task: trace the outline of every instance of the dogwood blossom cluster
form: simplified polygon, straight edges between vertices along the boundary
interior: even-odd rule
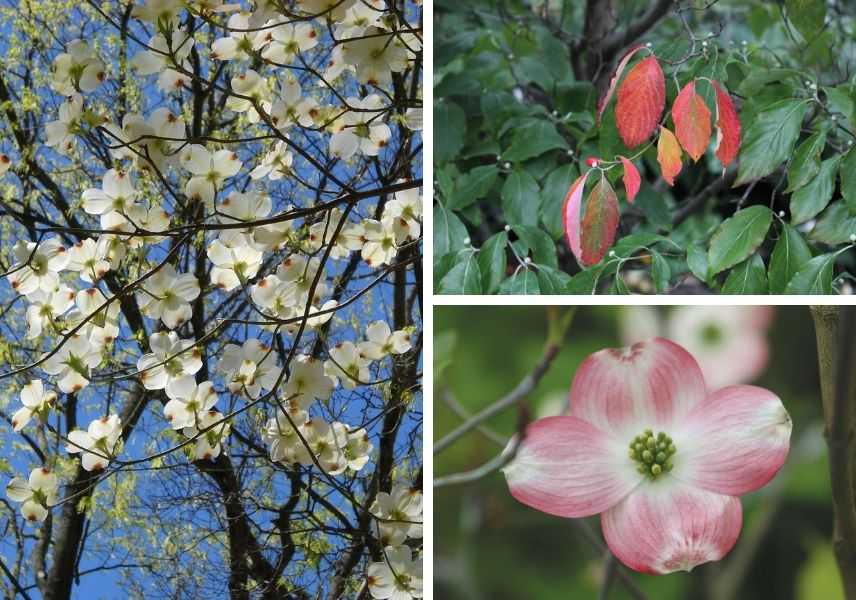
[[[393,264],[401,249],[422,239],[422,199],[418,188],[396,191],[378,208],[339,200],[351,185],[363,191],[362,174],[343,175],[364,161],[384,161],[395,138],[421,129],[421,88],[413,89],[404,103],[391,100],[392,79],[413,65],[422,42],[402,16],[380,0],[305,0],[289,4],[287,16],[274,2],[235,3],[222,0],[139,0],[129,14],[147,25],[142,47],[120,63],[88,40],[68,40],[54,59],[49,86],[60,96],[40,135],[51,156],[93,178],[70,194],[63,215],[70,231],[45,234],[39,221],[39,233],[16,243],[5,279],[26,304],[26,340],[41,352],[36,368],[44,372],[23,386],[11,427],[26,435],[35,422],[61,439],[59,444],[86,472],[101,472],[118,462],[134,420],[113,405],[64,435],[46,426],[51,409],[92,398],[92,384],[118,374],[161,402],[166,427],[178,433],[193,460],[214,460],[228,448],[232,415],[217,410],[219,390],[267,409],[261,434],[274,462],[319,469],[329,476],[358,473],[370,462],[374,447],[365,427],[348,423],[329,406],[335,390],[373,384],[373,365],[410,351],[412,328],[393,331],[384,320],[367,325],[363,338],[326,347],[326,328],[346,296],[334,286],[344,263],[352,258],[373,269]],[[369,588],[374,598],[422,597],[421,558],[414,557],[406,541],[422,538],[422,493],[397,486],[379,494],[371,510],[385,560],[369,566]],[[207,376],[193,311],[216,304],[229,294],[238,295],[268,323],[209,354],[213,368]],[[60,501],[58,476],[44,466],[8,482],[7,494],[27,520],[41,522]],[[222,96],[223,121],[239,123],[251,141],[259,130],[254,152],[214,133],[217,123],[192,123],[198,109],[186,103],[200,61],[207,62],[206,103]],[[122,110],[106,111],[95,95],[115,88],[102,84],[127,69],[146,88],[162,93],[169,106],[127,98]],[[320,358],[296,351],[285,369],[275,335],[293,334],[305,330],[325,332]],[[181,16],[185,10],[223,24],[210,39]],[[8,154],[0,154],[0,176],[15,177],[19,167]],[[119,322],[128,301],[138,307],[141,325]],[[306,175],[308,168],[328,170],[349,183]],[[185,243],[202,257],[196,270],[178,245]],[[301,149],[306,137],[324,164],[314,164]],[[79,157],[99,143],[98,160],[85,163]],[[180,236],[202,222],[205,226],[188,243]],[[312,199],[300,188],[318,185]],[[316,80],[298,74],[318,68]],[[402,169],[389,178],[412,176]],[[131,355],[134,341],[144,350]]]

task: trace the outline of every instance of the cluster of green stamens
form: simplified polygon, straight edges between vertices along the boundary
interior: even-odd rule
[[[647,429],[641,434],[636,436],[629,444],[629,457],[636,462],[638,472],[645,475],[654,480],[663,474],[671,471],[673,467],[672,457],[676,452],[676,448],[671,438],[662,431],[655,435],[651,429]]]

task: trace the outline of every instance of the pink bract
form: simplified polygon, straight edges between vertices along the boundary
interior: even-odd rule
[[[524,504],[553,515],[576,518],[600,513],[604,538],[615,556],[630,568],[658,575],[691,568],[723,557],[734,546],[742,526],[742,510],[738,496],[756,490],[769,482],[782,466],[788,454],[792,420],[777,396],[766,389],[744,385],[732,386],[710,393],[696,360],[680,346],[665,339],[657,338],[622,349],[606,349],[589,356],[579,368],[572,384],[569,416],[546,417],[530,424],[514,460],[504,471],[512,495]]]

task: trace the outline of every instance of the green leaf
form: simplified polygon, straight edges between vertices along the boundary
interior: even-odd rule
[[[508,234],[504,231],[500,231],[489,238],[481,248],[478,254],[478,261],[482,278],[482,285],[485,293],[495,293],[506,273],[507,259],[507,252]]]
[[[499,289],[499,294],[514,295],[531,295],[540,293],[540,289],[537,276],[532,269],[521,268],[511,277],[502,282]]]
[[[697,279],[703,282],[708,282],[708,256],[703,246],[697,243],[693,243],[687,247],[687,263],[689,269]]]
[[[547,233],[535,227],[515,225],[513,229],[522,242],[523,241],[532,253],[533,262],[549,266],[554,268],[558,267],[555,242]]]
[[[662,255],[652,249],[651,254],[652,262],[651,273],[655,288],[658,293],[662,293],[668,289],[671,275],[671,270],[667,261]]]
[[[553,294],[558,295],[567,293],[567,288],[571,280],[569,275],[558,269],[538,264],[536,266],[539,285],[542,294]]]
[[[787,285],[785,292],[789,294],[833,294],[832,284],[834,263],[838,253],[829,253],[812,258],[800,269]]]
[[[460,210],[471,205],[486,195],[495,183],[499,171],[495,165],[479,166],[460,176],[451,200],[445,205],[451,210]]]
[[[831,245],[851,243],[851,236],[856,235],[856,215],[851,214],[843,202],[837,201],[832,204],[824,211],[810,235],[810,239]]]
[[[808,559],[802,562],[796,580],[796,600],[815,600],[820,597],[826,600],[845,600],[845,596],[838,567],[833,548],[830,542],[817,540],[803,545],[803,547],[807,546]]]
[[[823,26],[826,14],[826,3],[821,0],[786,0],[786,6],[788,18],[800,32],[805,40],[810,41],[820,30]]]
[[[464,241],[468,236],[466,228],[462,221],[454,214],[441,205],[436,203],[433,210],[433,224],[434,228],[433,237],[434,256],[441,256],[464,248]]]
[[[453,102],[442,99],[434,104],[434,121],[435,125],[434,146],[434,163],[444,163],[456,157],[463,145],[466,129],[466,117],[462,108]]]
[[[441,256],[435,255],[433,263],[433,281],[435,289],[439,289],[440,281],[456,263],[456,253],[452,252]]]
[[[774,103],[760,112],[747,130],[739,154],[739,167],[738,176],[735,187],[768,175],[789,158],[800,132],[802,121],[809,106],[806,100],[785,99]]]
[[[851,213],[856,214],[856,148],[852,148],[845,156],[841,163],[840,172],[841,188],[841,192]]]
[[[769,270],[769,291],[774,294],[784,294],[788,284],[797,272],[812,258],[811,251],[800,233],[794,228],[783,222],[782,230],[771,255]]]
[[[792,194],[790,200],[791,222],[797,224],[805,222],[819,214],[830,202],[834,188],[835,177],[838,169],[840,157],[833,157],[822,162],[819,172],[816,177],[807,184]]]
[[[433,339],[433,366],[434,380],[438,381],[445,371],[453,362],[453,356],[458,340],[456,331],[452,330],[448,330],[435,333]]]
[[[721,293],[726,294],[766,294],[768,291],[768,284],[765,266],[760,256],[756,253],[746,260],[741,263],[731,270],[722,288]]]
[[[577,175],[576,167],[572,164],[568,164],[557,167],[547,177],[542,189],[541,214],[541,222],[543,226],[556,241],[564,235],[563,216],[562,212],[565,199],[570,187]]]
[[[533,177],[524,171],[515,171],[507,177],[501,191],[501,195],[503,212],[506,222],[512,225],[537,225],[540,205],[540,196],[538,184]]]
[[[517,162],[521,162],[540,155],[550,150],[567,148],[567,143],[557,131],[554,124],[543,119],[530,119],[525,121],[513,130],[510,146],[502,155],[502,160]]]
[[[764,240],[772,220],[772,212],[765,206],[757,205],[739,211],[722,223],[712,237],[708,254],[709,272],[711,276],[716,274],[743,261],[758,248]]]
[[[657,191],[653,188],[649,186],[642,186],[636,200],[636,204],[642,211],[650,224],[659,229],[668,230],[672,230],[672,217],[667,194],[662,191]]]
[[[477,254],[474,250],[467,248],[459,252],[457,256],[457,262],[447,274],[442,278],[438,292],[444,294],[482,294],[482,289],[481,274],[477,258]]]
[[[793,159],[788,168],[788,186],[785,191],[789,193],[806,185],[820,170],[820,157],[825,145],[828,130],[824,128],[810,136],[797,147]]]
[[[597,291],[597,287],[604,269],[603,266],[594,266],[579,273],[571,277],[566,287],[566,293],[577,295],[594,295]]]
[[[832,110],[841,114],[849,120],[853,120],[853,112],[854,108],[853,99],[853,92],[849,85],[841,85],[833,87],[824,87],[822,88],[827,97],[828,103]]]

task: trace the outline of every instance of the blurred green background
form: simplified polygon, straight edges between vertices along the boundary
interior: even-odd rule
[[[776,307],[769,334],[770,358],[766,371],[754,383],[770,389],[781,397],[794,422],[790,456],[782,470],[767,487],[742,497],[745,525],[735,548],[723,561],[700,566],[692,572],[653,577],[627,571],[652,600],[692,599],[707,600],[755,599],[838,600],[842,595],[830,542],[832,515],[812,319],[807,307]],[[472,483],[440,488],[434,492],[434,597],[441,600],[521,599],[558,600],[597,598],[603,576],[605,557],[584,538],[572,521],[540,513],[515,501],[509,494],[501,472]],[[456,411],[476,412],[512,389],[538,362],[546,337],[546,307],[439,306],[435,308],[435,442],[463,421]],[[586,356],[605,347],[622,346],[618,330],[621,307],[579,307],[557,358],[528,401],[533,418],[564,400],[576,368]],[[434,457],[434,478],[478,467],[501,452],[500,444],[475,430]],[[488,422],[489,429],[506,439],[514,432],[518,414],[512,409]],[[615,600],[632,597],[616,581],[608,597]],[[591,528],[600,536],[599,519],[588,519]],[[661,307],[665,317],[672,308]]]

